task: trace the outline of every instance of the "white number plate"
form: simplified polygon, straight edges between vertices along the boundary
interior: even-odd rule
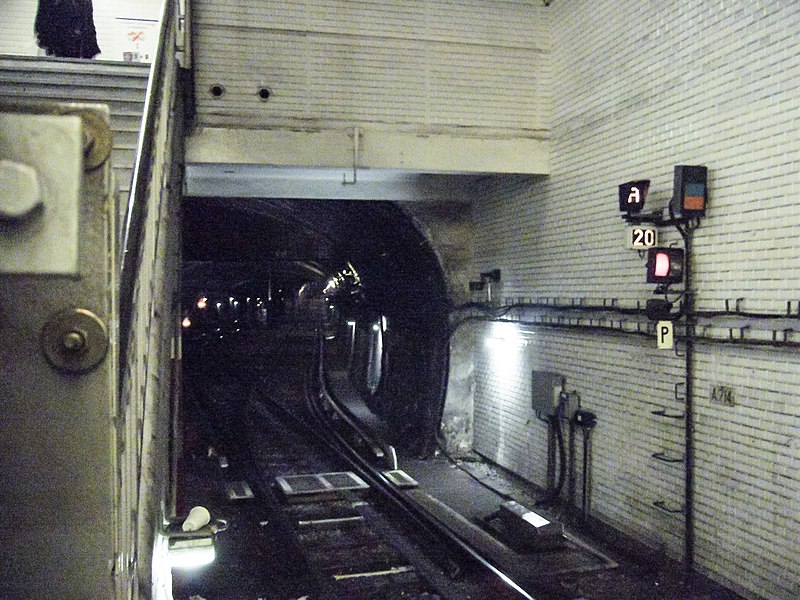
[[[637,225],[628,227],[626,236],[627,248],[632,249],[641,250],[650,248],[656,246],[658,242],[658,231],[656,227],[651,225]]]

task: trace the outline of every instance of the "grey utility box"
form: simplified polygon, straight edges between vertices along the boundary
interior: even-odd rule
[[[547,416],[555,414],[559,401],[559,395],[563,388],[565,377],[559,373],[547,371],[540,371],[532,370],[531,389],[531,402],[532,408],[538,415]]]

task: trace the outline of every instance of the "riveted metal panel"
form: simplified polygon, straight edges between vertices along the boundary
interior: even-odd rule
[[[4,457],[0,477],[0,598],[113,598],[112,575],[115,547],[116,368],[112,352],[102,354],[100,362],[84,373],[64,369],[49,363],[42,350],[46,332],[57,328],[56,314],[76,308],[92,311],[114,345],[115,270],[113,266],[115,203],[110,191],[112,178],[108,162],[88,173],[82,167],[83,145],[81,127],[54,126],[53,121],[75,122],[75,116],[49,116],[40,120],[40,131],[32,131],[18,144],[34,146],[53,170],[63,169],[62,176],[76,178],[80,182],[78,255],[76,272],[63,275],[0,275],[0,418],[0,453]],[[48,150],[60,144],[48,137],[71,136],[72,160]],[[45,203],[42,219],[59,218]],[[10,117],[27,118],[32,129],[36,121],[16,113]],[[107,122],[108,114],[92,107]],[[64,251],[55,247],[54,254]]]

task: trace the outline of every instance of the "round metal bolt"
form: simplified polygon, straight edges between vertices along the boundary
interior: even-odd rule
[[[68,308],[53,314],[43,326],[40,339],[43,354],[49,363],[60,372],[76,374],[85,373],[91,370],[101,363],[107,354],[109,346],[109,339],[105,324],[97,315],[86,309],[80,308]]]
[[[76,330],[68,332],[64,335],[62,342],[64,349],[69,352],[78,352],[82,350],[86,347],[86,337],[84,333]]]
[[[0,160],[0,219],[15,222],[22,222],[29,218],[43,203],[41,196],[38,175],[35,169],[29,165],[7,160]]]

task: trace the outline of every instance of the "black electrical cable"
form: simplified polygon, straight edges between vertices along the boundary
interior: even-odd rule
[[[535,506],[549,505],[560,496],[566,476],[566,468],[565,449],[563,433],[559,416],[553,415],[549,417],[549,423],[554,429],[556,435],[559,458],[559,475],[555,487],[547,494],[535,502]]]
[[[582,516],[584,521],[588,519],[590,510],[589,499],[590,490],[589,489],[591,477],[590,466],[591,438],[593,427],[583,427],[583,451],[582,490]]]

